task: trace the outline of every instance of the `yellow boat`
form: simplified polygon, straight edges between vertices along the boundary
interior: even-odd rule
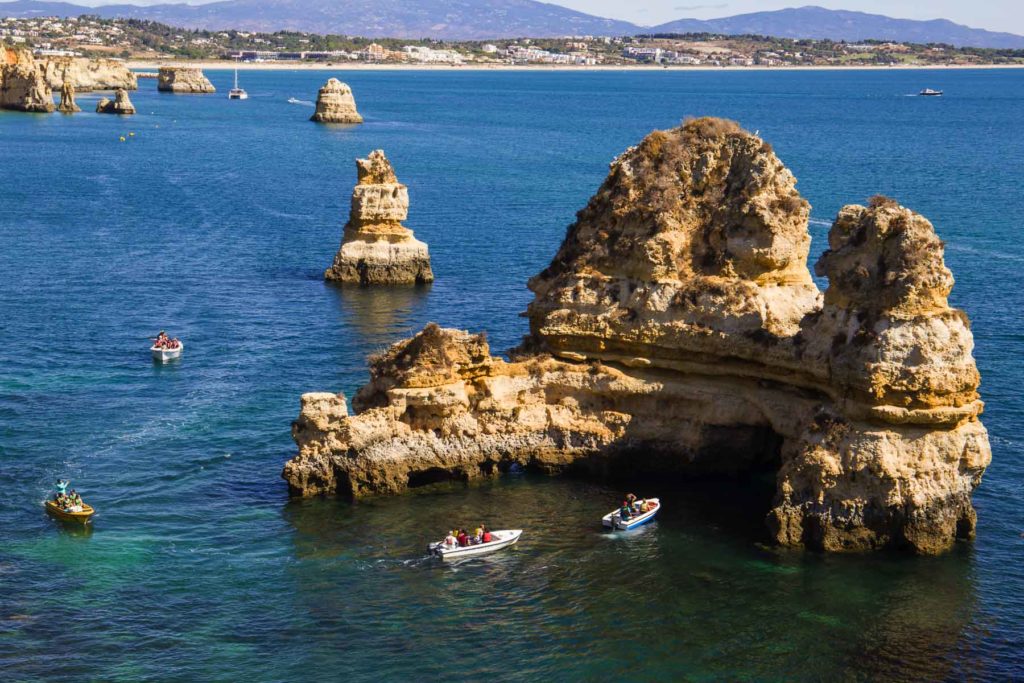
[[[96,511],[92,507],[84,503],[80,506],[81,510],[76,512],[72,511],[65,511],[58,506],[55,501],[49,500],[46,503],[46,508],[49,513],[58,519],[63,521],[76,522],[87,524]]]

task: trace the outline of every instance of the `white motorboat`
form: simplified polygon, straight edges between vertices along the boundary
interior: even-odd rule
[[[180,358],[182,352],[184,347],[184,343],[179,341],[177,347],[173,348],[168,348],[153,346],[150,349],[154,360],[160,362],[166,362]]]
[[[631,517],[627,519],[622,519],[619,508],[609,513],[602,518],[603,526],[617,530],[629,530],[640,526],[652,520],[660,509],[661,506],[659,498],[648,498],[643,500],[649,505],[649,509],[645,512],[636,513]]]
[[[500,530],[491,532],[492,542],[465,546],[449,545],[442,541],[429,544],[428,551],[432,554],[446,561],[478,556],[498,551],[508,547],[516,543],[524,531],[520,529]]]
[[[248,99],[248,95],[246,91],[238,86],[238,70],[235,68],[234,77],[234,87],[229,91],[228,96],[229,99],[238,100],[244,100]]]
[[[919,96],[942,96],[944,91],[938,90],[934,90],[929,88],[925,88],[919,92]]]

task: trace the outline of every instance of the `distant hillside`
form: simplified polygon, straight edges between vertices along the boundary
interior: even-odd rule
[[[931,43],[943,43],[959,46],[1024,49],[1024,36],[971,28],[942,19],[925,21],[892,18],[887,16],[842,10],[831,10],[814,6],[753,13],[712,20],[683,19],[651,28],[648,32],[665,33],[715,33],[729,35],[752,34],[795,39],[805,38],[856,41],[871,39],[924,44]]]
[[[946,20],[916,21],[856,12],[809,7],[760,12],[712,20],[683,19],[653,27],[641,27],[628,22],[601,18],[535,0],[227,0],[204,5],[166,4],[142,7],[128,4],[87,7],[67,3],[32,0],[0,1],[0,16],[20,17],[98,15],[102,17],[147,19],[186,28],[231,29],[271,32],[281,30],[376,37],[476,40],[507,37],[547,37],[573,35],[621,36],[648,33],[714,33],[730,35],[750,34],[795,38],[815,38],[854,41],[873,39],[922,43],[945,43],[960,46],[1024,49],[1024,36],[969,28]]]
[[[287,30],[326,34],[356,35],[368,37],[429,38],[468,40],[507,37],[544,37],[568,35],[631,35],[639,29],[629,22],[600,18],[555,5],[529,0],[230,0],[195,6],[172,4],[147,6],[111,5],[92,8],[65,3],[20,0],[0,5],[0,16],[25,17],[46,15],[73,16],[92,14],[109,18],[117,17],[147,19],[189,28],[228,29],[269,32]]]

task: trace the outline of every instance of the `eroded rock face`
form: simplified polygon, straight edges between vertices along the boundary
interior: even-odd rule
[[[137,90],[137,78],[124,62],[111,59],[93,59],[82,57],[58,57],[48,59],[42,64],[50,88],[58,92],[69,79],[76,92],[83,92],[118,89]]]
[[[414,237],[413,232],[401,224],[408,214],[409,200],[407,187],[399,183],[392,167],[382,150],[376,150],[366,159],[357,159],[358,183],[353,190],[349,220],[344,229],[342,242],[333,264],[325,273],[325,279],[366,285],[377,284],[418,284],[431,282],[433,278],[427,245]]]
[[[216,89],[206,77],[201,69],[192,67],[160,67],[158,77],[158,91],[182,94],[200,94],[215,93]]]
[[[62,83],[60,91],[61,93],[60,102],[58,106],[58,111],[68,114],[80,112],[81,110],[76,103],[75,98],[75,89],[73,83],[70,78],[66,78]]]
[[[29,50],[16,50],[0,46],[0,109],[49,113],[55,110],[52,91],[39,64]]]
[[[316,103],[316,110],[310,121],[321,123],[357,124],[364,122],[362,116],[358,113],[351,87],[335,78],[331,78],[319,91]]]
[[[890,200],[876,198],[869,207],[847,206],[838,214],[816,271],[831,282],[822,296],[808,273],[807,203],[796,193],[794,179],[765,143],[729,122],[701,118],[674,130],[654,133],[614,162],[608,178],[573,225],[552,264],[529,283],[536,297],[528,309],[531,333],[509,361],[491,356],[484,337],[431,326],[371,361],[371,381],[355,395],[351,416],[342,396],[309,394],[292,431],[300,450],[283,472],[295,494],[341,493],[352,496],[397,492],[432,480],[486,476],[513,462],[553,472],[577,467],[605,476],[634,471],[673,473],[741,472],[766,465],[777,470],[777,493],[766,523],[775,542],[833,550],[858,550],[896,546],[934,554],[973,534],[976,517],[970,499],[991,457],[977,392],[979,381],[967,317],[946,303],[953,279],[943,262],[942,245],[928,220]]]
[[[136,110],[127,93],[124,89],[118,89],[115,94],[115,100],[112,101],[108,98],[101,98],[97,105],[96,112],[98,113],[124,115],[134,115]]]

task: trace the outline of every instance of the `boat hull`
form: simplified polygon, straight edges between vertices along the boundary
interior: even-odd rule
[[[494,539],[491,543],[466,546],[465,547],[457,546],[450,548],[446,546],[441,542],[433,543],[428,546],[428,550],[433,554],[443,560],[449,561],[471,557],[476,557],[496,552],[514,545],[519,539],[523,530],[503,530],[492,532]]]
[[[52,516],[62,521],[69,522],[73,522],[85,524],[89,522],[95,513],[94,509],[90,506],[85,504],[81,505],[82,511],[76,512],[66,511],[57,506],[55,502],[47,500],[46,505],[47,512]]]
[[[184,344],[180,343],[179,347],[175,349],[165,349],[154,347],[150,349],[152,354],[153,360],[161,363],[179,359],[184,348]]]
[[[634,516],[628,520],[621,520],[618,509],[609,513],[602,518],[602,523],[604,527],[616,530],[625,531],[633,529],[652,521],[661,509],[660,499],[656,498],[645,499],[650,503],[654,503],[654,507],[646,513],[642,513]]]

